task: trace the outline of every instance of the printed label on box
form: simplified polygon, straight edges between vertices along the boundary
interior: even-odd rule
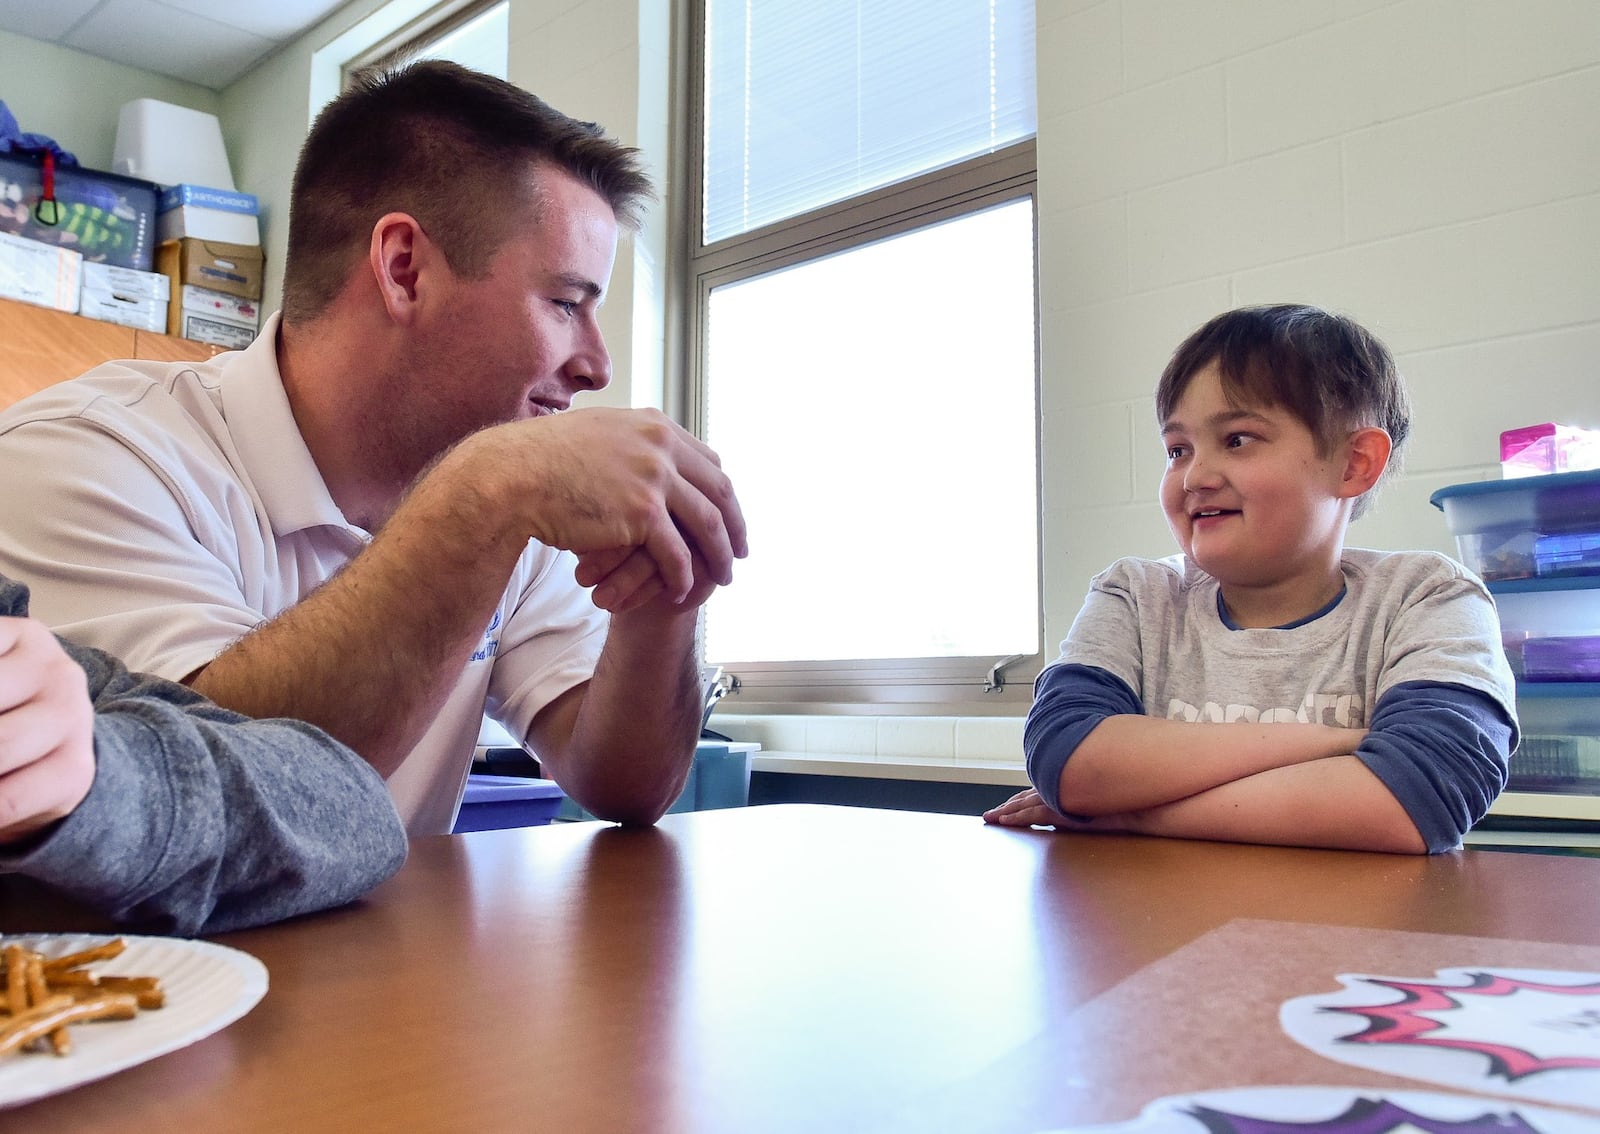
[[[167,299],[152,297],[132,297],[86,287],[82,291],[79,314],[86,317],[155,332],[165,332],[167,317]]]
[[[236,213],[259,215],[258,200],[254,195],[233,190],[228,190],[188,184],[180,184],[166,188],[159,198],[158,211],[163,213],[182,206],[195,206]]]
[[[0,295],[72,313],[79,309],[82,255],[77,252],[0,232]]]
[[[93,291],[113,294],[129,299],[155,299],[164,302],[170,297],[171,280],[167,276],[158,272],[147,272],[111,265],[86,262],[83,266],[82,287],[85,292]]]
[[[184,312],[182,337],[232,349],[244,349],[254,340],[256,332],[255,327],[220,319]]]
[[[184,285],[182,289],[182,307],[187,312],[191,311],[240,323],[247,323],[255,327],[259,321],[259,306],[254,300],[191,285]]]

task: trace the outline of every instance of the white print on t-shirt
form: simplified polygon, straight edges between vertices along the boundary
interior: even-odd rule
[[[1255,723],[1315,723],[1349,728],[1362,727],[1365,722],[1363,698],[1360,694],[1324,694],[1308,693],[1298,708],[1284,707],[1261,709],[1248,705],[1208,702],[1199,707],[1177,698],[1170,699],[1167,710],[1167,719],[1195,722],[1229,723],[1240,721]]]

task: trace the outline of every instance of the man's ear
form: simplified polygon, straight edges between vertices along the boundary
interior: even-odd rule
[[[1387,432],[1379,427],[1365,427],[1355,431],[1346,442],[1345,463],[1339,494],[1342,498],[1356,498],[1367,492],[1376,484],[1387,466],[1392,450],[1392,441]]]
[[[396,212],[384,215],[374,224],[369,243],[369,268],[390,320],[404,326],[410,326],[418,316],[422,277],[428,269],[432,247],[419,223],[409,214]]]

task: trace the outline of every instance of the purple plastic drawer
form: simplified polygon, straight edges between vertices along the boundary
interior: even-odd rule
[[[1530,682],[1572,681],[1577,682],[1600,681],[1600,636],[1533,637],[1524,643],[1522,651],[1523,679]]]

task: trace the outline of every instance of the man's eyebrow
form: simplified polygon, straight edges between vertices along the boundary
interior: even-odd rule
[[[580,275],[567,273],[558,273],[556,280],[561,287],[581,292],[593,299],[601,299],[604,293],[602,288],[599,284]]]

